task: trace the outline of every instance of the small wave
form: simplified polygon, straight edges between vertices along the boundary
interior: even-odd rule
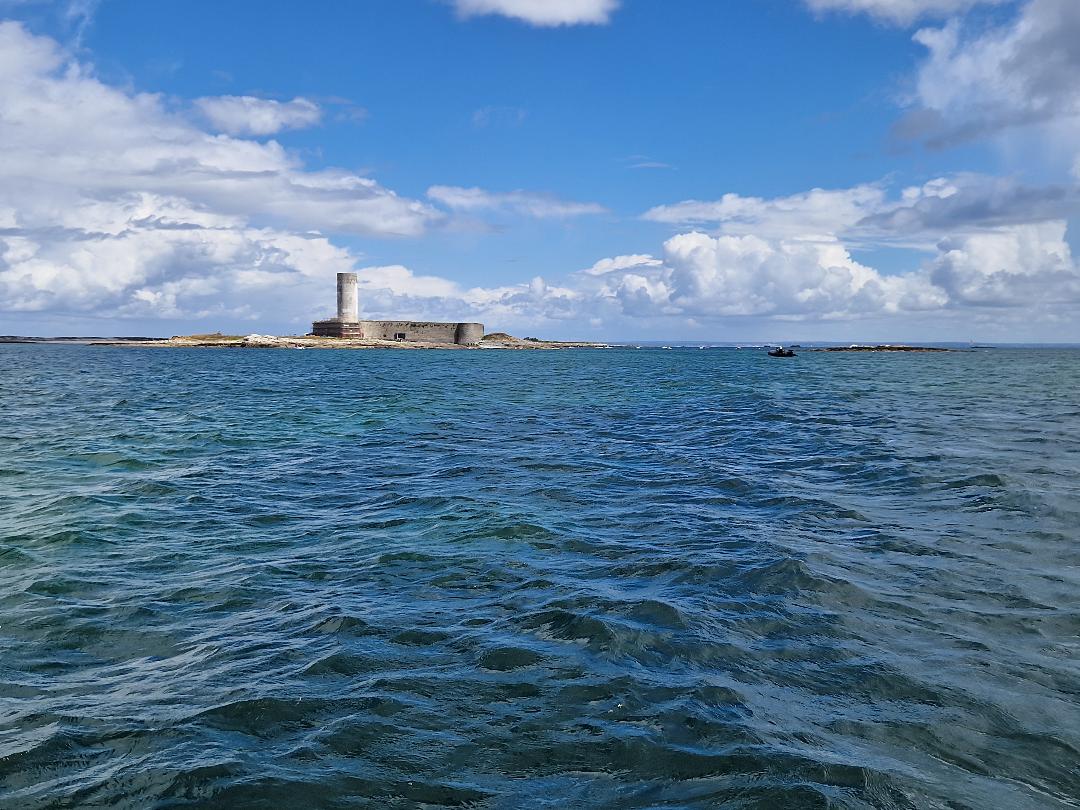
[[[479,659],[479,666],[487,670],[502,671],[516,670],[534,666],[543,660],[543,656],[532,650],[515,647],[501,647],[484,652]]]
[[[983,488],[1002,488],[1007,486],[1007,482],[999,475],[991,473],[986,473],[966,477],[944,481],[941,486],[946,489],[963,489],[976,487]]]

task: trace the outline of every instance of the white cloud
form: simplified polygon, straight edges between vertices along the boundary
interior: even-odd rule
[[[1012,179],[963,174],[940,178],[890,194],[886,183],[866,184],[847,189],[812,191],[774,199],[750,198],[728,193],[716,201],[689,201],[648,210],[645,219],[683,226],[711,225],[714,233],[684,232],[666,241],[662,262],[642,262],[649,256],[625,256],[602,260],[584,273],[600,278],[604,293],[632,313],[696,317],[757,316],[797,319],[836,319],[1005,306],[1017,312],[1075,311],[1080,300],[1080,271],[1064,239],[1066,217],[1080,210],[1080,192],[1072,186],[1027,187]],[[873,248],[899,245],[924,251],[929,257],[900,274],[884,274],[853,259],[851,247]]]
[[[241,318],[251,313],[252,303],[264,304],[280,295],[299,296],[301,308],[309,279],[331,280],[335,272],[352,269],[353,259],[348,252],[333,245],[324,237],[247,226],[231,218],[192,209],[185,201],[132,193],[101,203],[88,202],[69,213],[70,219],[82,221],[84,228],[62,223],[42,229],[0,228],[0,309],[10,312],[90,313],[120,317],[148,316],[174,318],[196,318],[212,312]]]
[[[656,267],[662,264],[660,260],[648,254],[629,254],[599,260],[590,267],[580,271],[585,274],[592,276],[599,276],[632,268],[649,267]]]
[[[1080,271],[1065,240],[1066,223],[1058,221],[1010,227],[994,232],[942,240],[940,252],[931,267],[931,277],[935,284],[947,292],[951,301],[958,305],[967,305],[1029,308],[1035,305],[1076,306],[1080,301]]]
[[[332,230],[373,235],[418,235],[439,214],[424,203],[401,198],[371,179],[341,170],[306,171],[297,158],[273,141],[263,143],[207,133],[166,110],[157,95],[127,93],[97,81],[87,67],[71,60],[51,39],[32,36],[16,23],[1,23],[0,32],[0,142],[6,158],[0,164],[0,203],[18,208],[24,226],[46,225],[85,198],[97,200],[135,191],[187,200],[193,206],[291,228]]]
[[[644,219],[668,224],[699,225],[714,223],[722,225],[725,233],[751,233],[787,237],[810,238],[829,235],[853,226],[867,215],[880,210],[885,200],[885,191],[879,184],[868,184],[840,190],[816,189],[782,198],[766,199],[729,193],[714,201],[689,200],[674,204],[654,207],[643,214]]]
[[[598,295],[616,300],[624,311],[641,316],[674,315],[707,319],[730,317],[766,316],[793,319],[831,319],[860,317],[937,308],[948,302],[944,292],[933,287],[922,272],[887,277],[855,261],[839,242],[806,242],[763,239],[755,235],[713,236],[696,231],[674,235],[664,243],[664,262],[604,274]]]
[[[593,24],[607,24],[612,14],[620,6],[620,0],[452,0],[457,11],[463,17],[490,15],[499,15],[522,21],[537,26],[550,27],[566,25]]]
[[[81,45],[84,36],[92,21],[101,0],[67,0],[67,4],[63,6],[63,16],[67,24],[72,28],[75,45]]]
[[[1010,0],[804,0],[812,10],[820,12],[833,11],[852,13],[865,13],[881,21],[897,25],[908,25],[918,19],[925,17],[945,17],[964,12],[977,5],[986,5],[1001,4]]]
[[[297,129],[315,126],[321,121],[323,113],[318,104],[301,97],[285,102],[248,96],[218,96],[195,99],[194,105],[215,129],[233,135],[247,135],[262,136],[271,135],[287,129]]]
[[[682,226],[711,226],[720,234],[748,234],[770,239],[829,242],[841,237],[849,246],[876,247],[898,244],[931,250],[943,236],[972,234],[1002,227],[1066,218],[1080,212],[1080,189],[1072,185],[1027,187],[1015,179],[965,173],[936,178],[893,195],[885,182],[865,184],[845,189],[822,189],[770,199],[727,194],[715,201],[690,201],[654,207],[642,215],[646,220]]]
[[[463,297],[462,289],[454,282],[435,275],[418,275],[402,265],[365,267],[358,272],[358,284],[364,294],[366,306],[367,293],[380,292],[391,293],[394,297],[451,299]]]
[[[487,211],[510,213],[538,218],[564,218],[585,215],[606,213],[606,209],[598,204],[567,201],[548,195],[518,190],[504,193],[492,192],[476,187],[471,188],[437,185],[429,188],[426,194],[429,198],[453,210],[470,212]]]
[[[127,92],[105,84],[51,39],[31,35],[20,24],[0,23],[0,214],[0,309],[7,311],[72,311],[119,314],[150,313],[172,316],[207,310],[239,312],[254,304],[251,295],[239,292],[273,279],[278,288],[261,302],[286,295],[290,285],[352,267],[351,255],[312,230],[377,236],[418,235],[444,215],[425,203],[400,197],[373,180],[341,169],[310,171],[274,141],[264,143],[208,133],[168,110],[159,96]]]
[[[944,145],[1017,127],[1068,122],[1072,144],[1080,133],[1080,4],[1074,0],[1029,0],[1012,20],[998,27],[970,29],[956,20],[941,28],[929,28],[918,31],[913,38],[929,51],[918,72],[910,101],[913,110],[897,129],[902,136],[927,139],[932,145]]]

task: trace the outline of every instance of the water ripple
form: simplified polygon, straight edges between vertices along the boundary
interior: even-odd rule
[[[782,365],[753,352],[267,352],[3,346],[0,365],[0,807],[433,807],[1032,808],[1080,806],[1080,505],[1080,352],[1051,350],[905,356],[807,354]]]

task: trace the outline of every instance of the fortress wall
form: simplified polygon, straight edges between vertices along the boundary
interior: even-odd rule
[[[363,321],[363,329],[365,337],[393,340],[403,333],[406,341],[425,341],[451,344],[458,343],[477,343],[483,335],[483,324],[395,321]]]

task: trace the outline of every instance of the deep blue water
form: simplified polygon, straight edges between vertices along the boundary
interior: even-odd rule
[[[749,350],[465,351],[282,351],[0,346],[0,807],[393,808],[1050,808],[1080,805],[1080,350],[1041,350],[909,355],[812,354],[779,361]]]

